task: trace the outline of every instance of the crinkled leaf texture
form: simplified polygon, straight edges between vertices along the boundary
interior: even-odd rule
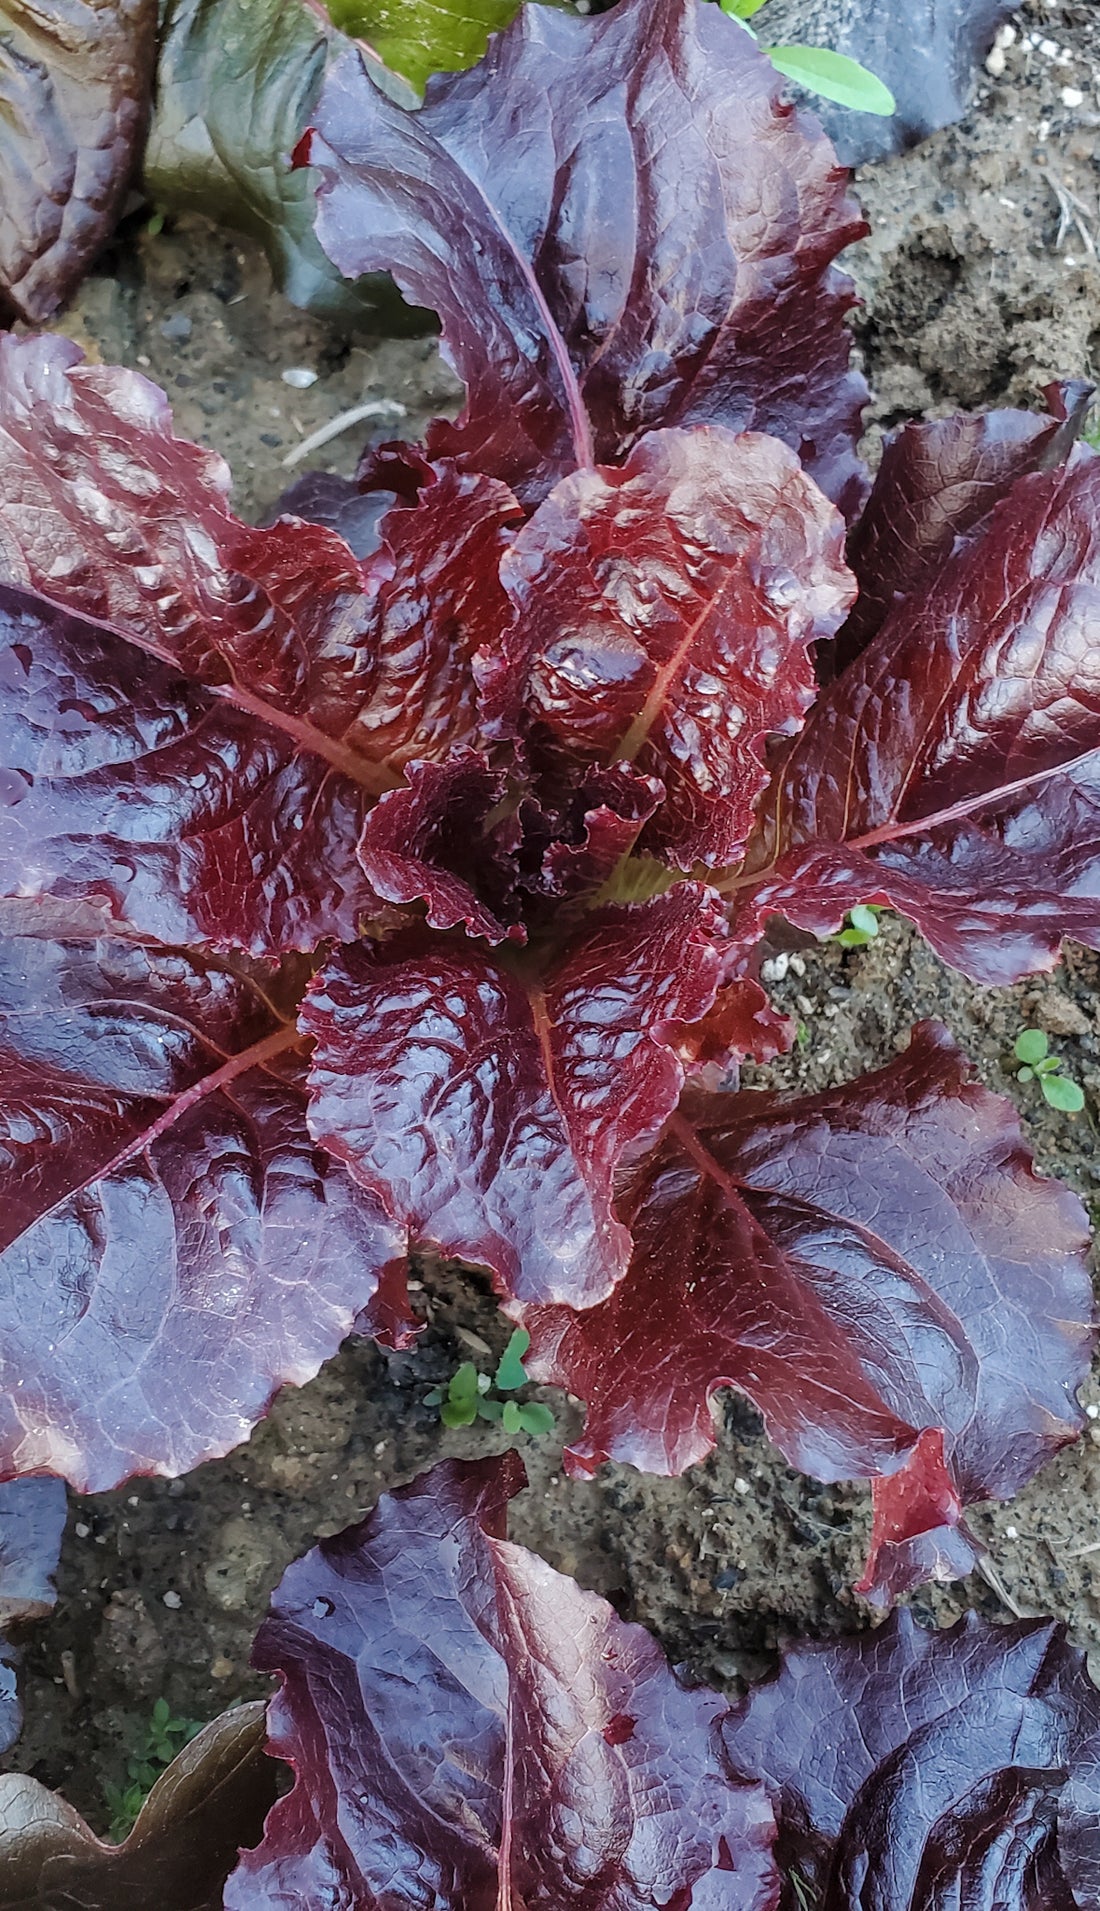
[[[778,102],[778,76],[747,34],[712,5],[656,0],[585,18],[543,6],[524,6],[473,73],[429,81],[423,110],[409,114],[374,88],[356,51],[330,66],[305,153],[323,176],[317,232],[327,253],[346,274],[387,268],[408,297],[439,312],[445,351],[467,387],[467,407],[457,424],[436,423],[430,448],[502,479],[531,504],[576,466],[617,462],[652,428],[710,423],[768,432],[793,446],[827,494],[851,515],[864,493],[855,445],[865,386],[849,369],[849,284],[831,265],[838,252],[864,230],[833,153],[813,123]]]
[[[653,1151],[623,1177],[616,1211],[635,1239],[631,1270],[606,1302],[583,1313],[526,1308],[532,1375],[566,1387],[588,1403],[584,1435],[567,1456],[574,1473],[590,1472],[608,1456],[656,1472],[680,1472],[715,1444],[708,1399],[718,1385],[733,1384],[761,1408],[769,1434],[793,1466],[824,1480],[861,1476],[874,1480],[875,1526],[862,1590],[881,1601],[928,1577],[960,1578],[976,1556],[960,1516],[967,1502],[1013,1494],[1082,1424],[1074,1393],[1088,1369],[1090,1304],[1085,1213],[1066,1188],[1033,1175],[1012,1105],[970,1082],[962,1057],[944,1030],[921,1026],[905,1056],[845,1087],[789,1102],[757,1092],[687,1095]],[[690,1269],[690,1278],[670,1280],[670,1269]]]
[[[0,1486],[0,1633],[15,1625],[44,1617],[55,1606],[57,1595],[53,1577],[57,1567],[67,1514],[67,1499],[63,1481],[50,1478],[15,1479]],[[0,1754],[7,1751],[18,1737],[23,1722],[17,1684],[18,1649],[0,1636]]]
[[[295,304],[350,329],[420,332],[431,327],[430,315],[408,309],[386,276],[376,273],[354,281],[344,278],[326,257],[313,230],[315,178],[291,166],[289,157],[308,123],[328,58],[348,43],[307,0],[162,0],[154,111],[144,155],[144,187],[155,203],[172,211],[197,211],[251,235],[263,246],[277,285]]]
[[[762,757],[765,736],[796,729],[814,697],[809,645],[832,635],[852,598],[851,580],[843,562],[843,522],[802,471],[795,456],[774,439],[712,427],[649,433],[620,468],[581,471],[561,481],[515,538],[501,568],[517,614],[500,653],[481,668],[489,708],[521,698],[530,720],[564,763],[626,761],[661,781],[666,795],[638,846],[665,854],[682,868],[731,863],[751,830],[755,801],[768,780]]]
[[[136,1472],[176,1475],[244,1440],[281,1383],[303,1384],[335,1351],[400,1245],[372,1198],[314,1146],[305,1124],[304,1061],[294,1024],[281,1020],[248,972],[204,964],[195,956],[113,940],[9,935],[0,944],[0,1144],[7,1190],[0,1243],[0,1474],[52,1470],[81,1490],[104,1490]]]
[[[226,1911],[310,1911],[331,1902],[377,1911],[431,1904],[441,1911],[495,1911],[506,1903],[538,1911],[640,1911],[673,1906],[772,1911],[779,1887],[769,1854],[774,1825],[760,1787],[729,1782],[719,1760],[715,1727],[726,1706],[714,1693],[681,1690],[652,1637],[505,1536],[507,1503],[525,1484],[522,1464],[511,1454],[478,1462],[447,1462],[381,1501],[366,1522],[322,1543],[287,1571],[253,1650],[257,1667],[280,1673],[284,1687],[269,1709],[270,1749],[295,1767],[296,1785],[271,1811],[259,1851],[246,1853],[225,1890]]]
[[[998,25],[1013,11],[1013,0],[769,0],[765,21],[768,40],[825,46],[858,61],[888,85],[898,105],[895,114],[885,118],[843,107],[815,96],[811,103],[845,164],[854,166],[880,159],[914,144],[959,119],[967,109],[977,71],[989,51]]]
[[[122,205],[146,127],[155,53],[158,0],[0,0],[0,314],[40,322],[51,316],[77,286],[111,230]]]
[[[896,605],[934,582],[947,559],[986,528],[991,513],[1019,477],[1034,471],[1057,468],[1065,462],[1087,419],[1095,387],[1085,381],[1068,381],[1045,388],[1049,414],[1006,409],[908,423],[887,440],[870,498],[849,539],[847,556],[857,578],[859,596],[837,640],[836,659],[841,667],[860,654]]]
[[[981,983],[1003,984],[1054,965],[1063,935],[1100,947],[1100,650],[1094,638],[1100,607],[1100,456],[1079,445],[1061,469],[1019,477],[978,533],[945,562],[932,583],[897,605],[863,653],[829,686],[774,778],[742,876],[734,879],[736,930],[749,943],[773,911],[817,935],[832,933],[855,902],[888,903],[912,918],[943,959]]]
[[[755,1689],[720,1729],[731,1769],[766,1784],[780,1821],[777,1854],[785,1878],[784,1911],[809,1903],[840,1911],[915,1911],[916,1907],[963,1905],[973,1911],[1093,1911],[1097,1903],[1096,1799],[1100,1793],[1100,1695],[1062,1627],[1041,1618],[994,1626],[971,1612],[948,1631],[923,1631],[903,1608],[872,1633],[834,1643],[803,1644],[788,1650],[778,1677]]]
[[[364,819],[376,794],[401,782],[401,763],[476,736],[475,689],[465,662],[510,615],[497,570],[516,503],[501,484],[428,467],[421,499],[386,514],[368,578],[335,532],[290,518],[256,531],[232,517],[225,500],[229,476],[220,458],[174,438],[164,396],[136,374],[83,365],[68,341],[0,339],[0,554],[13,585],[0,599],[4,824],[0,845],[0,893],[35,899],[100,898],[115,921],[162,941],[270,957],[356,934],[378,903],[354,851]]]
[[[258,1701],[239,1705],[215,1720],[182,1749],[151,1790],[127,1839],[118,1846],[101,1841],[68,1803],[29,1775],[0,1775],[0,1911],[151,1911],[221,1911],[223,1886],[243,1844],[258,1836],[275,1791],[275,1770],[264,1756],[264,1705]]]
[[[376,948],[364,943],[339,950],[317,973],[301,1010],[301,1028],[315,1040],[310,1071],[312,1133],[383,1205],[398,1227],[449,1256],[486,1266],[503,1293],[521,1301],[587,1307],[604,1298],[629,1263],[631,1237],[613,1209],[614,1176],[621,1162],[655,1133],[676,1105],[684,1074],[665,1024],[696,1020],[713,1001],[719,969],[715,902],[695,885],[684,884],[647,904],[595,912],[551,970],[505,962],[464,942],[412,931]]]

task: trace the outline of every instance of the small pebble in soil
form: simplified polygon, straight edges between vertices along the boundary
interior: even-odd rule
[[[182,1605],[182,1600],[180,1594],[174,1590],[167,1590],[162,1597],[162,1602],[167,1609],[172,1610],[179,1610]]]
[[[79,1538],[84,1539],[90,1536],[91,1530],[90,1526],[83,1522],[77,1522],[74,1527],[75,1535]]]
[[[317,382],[318,372],[306,367],[297,366],[284,369],[281,374],[282,382],[295,389],[307,389]]]

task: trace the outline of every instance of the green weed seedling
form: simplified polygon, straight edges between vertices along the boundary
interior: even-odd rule
[[[523,1329],[515,1329],[492,1376],[480,1373],[472,1362],[463,1362],[445,1388],[433,1388],[425,1397],[425,1405],[438,1407],[442,1423],[451,1428],[472,1425],[477,1418],[501,1425],[507,1434],[523,1433],[535,1437],[549,1431],[554,1425],[553,1413],[543,1404],[500,1400],[491,1395],[515,1392],[527,1383],[528,1377],[522,1360],[530,1345],[530,1335]]]
[[[112,1842],[121,1843],[131,1830],[153,1785],[181,1749],[202,1730],[202,1722],[173,1717],[168,1701],[161,1697],[155,1703],[150,1721],[139,1748],[126,1762],[127,1782],[121,1786],[105,1780],[103,1790],[110,1816],[108,1836]]]
[[[845,927],[840,930],[835,939],[842,947],[850,948],[864,947],[878,936],[880,926],[878,920],[881,906],[860,904],[853,907],[848,913]]]
[[[849,108],[885,117],[895,113],[896,102],[889,88],[865,67],[848,57],[824,48],[801,44],[765,45],[763,49],[781,74],[812,92]],[[722,10],[756,37],[756,30],[747,23],[762,10],[766,0],[718,0]]]
[[[1061,1058],[1050,1055],[1048,1037],[1044,1031],[1034,1028],[1025,1028],[1017,1035],[1014,1045],[1014,1056],[1021,1065],[1017,1071],[1017,1078],[1022,1084],[1037,1079],[1044,1098],[1051,1107],[1062,1112],[1078,1114],[1085,1106],[1085,1096],[1079,1084],[1063,1075]]]

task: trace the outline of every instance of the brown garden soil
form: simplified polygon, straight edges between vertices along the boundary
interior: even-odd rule
[[[117,1494],[73,1500],[55,1613],[26,1643],[24,1737],[5,1763],[59,1788],[102,1828],[104,1780],[120,1780],[158,1697],[196,1721],[268,1688],[248,1667],[250,1643],[278,1577],[292,1558],[368,1510],[379,1494],[444,1456],[487,1453],[501,1442],[494,1428],[446,1432],[423,1396],[467,1357],[487,1366],[506,1336],[483,1282],[421,1270],[425,1333],[413,1353],[391,1355],[351,1342],[309,1387],[285,1393],[246,1447],[177,1481],[138,1480]],[[912,416],[1003,403],[1033,404],[1046,380],[1100,369],[1100,22],[1094,4],[1031,4],[1021,11],[1002,75],[984,79],[969,120],[857,182],[875,232],[849,258],[864,301],[854,328],[876,396],[870,435]],[[672,1659],[732,1692],[767,1668],[783,1635],[853,1632],[873,1617],[851,1590],[868,1536],[868,1496],[862,1488],[822,1488],[784,1466],[739,1398],[719,1398],[716,1454],[678,1481],[649,1478],[617,1466],[582,1484],[562,1477],[559,1446],[578,1421],[574,1406],[548,1391],[558,1428],[523,1449],[532,1485],[513,1507],[513,1535],[656,1631]],[[273,295],[261,257],[196,219],[151,236],[146,213],[136,216],[61,325],[95,357],[139,367],[169,390],[178,432],[212,445],[231,462],[241,514],[260,517],[288,481],[281,462],[303,435],[364,398],[394,399],[407,408],[399,430],[413,437],[458,391],[430,340],[347,343]],[[1100,961],[1072,947],[1057,973],[1002,992],[977,989],[945,969],[901,920],[885,918],[879,940],[861,951],[816,946],[779,955],[774,995],[802,1024],[801,1044],[774,1069],[750,1071],[748,1083],[812,1089],[857,1075],[903,1048],[914,1021],[936,1015],[958,1036],[986,1084],[1016,1100],[1042,1170],[1061,1176],[1100,1212]],[[972,1524],[988,1543],[991,1576],[917,1594],[920,1616],[944,1624],[970,1605],[996,1618],[1013,1611],[1055,1613],[1100,1660],[1100,1419],[1011,1506],[975,1510]],[[1083,1116],[1057,1115],[1014,1077],[1013,1037],[1024,1024],[1041,1026],[1088,1098]],[[350,472],[360,439],[351,433],[315,461]],[[296,366],[319,374],[304,391],[282,380]],[[1100,1375],[1085,1400],[1100,1403]]]

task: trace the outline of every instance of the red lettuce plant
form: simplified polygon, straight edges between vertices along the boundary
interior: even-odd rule
[[[366,1521],[321,1544],[287,1571],[256,1641],[254,1663],[282,1680],[269,1709],[269,1751],[292,1765],[296,1783],[269,1813],[259,1849],[245,1852],[225,1891],[226,1911],[346,1904],[395,1911],[417,1904],[476,1911],[515,1905],[530,1911],[638,1911],[737,1906],[739,1911],[879,1906],[888,1911],[961,1903],[980,1911],[1096,1907],[1100,1771],[1100,1696],[1060,1627],[1042,1620],[995,1627],[971,1614],[948,1632],[921,1632],[905,1609],[862,1638],[791,1648],[778,1673],[732,1712],[715,1692],[680,1688],[651,1636],[506,1536],[507,1503],[525,1483],[521,1464],[512,1454],[499,1461],[448,1462],[381,1501]]]
[[[892,902],[969,973],[1000,982],[1052,961],[1062,931],[1100,941],[1093,793],[1100,729],[1095,663],[1100,463],[1072,443],[1082,395],[1061,393],[1054,419],[951,421],[902,434],[843,555],[867,486],[853,446],[863,388],[849,370],[837,251],[862,229],[826,141],[777,97],[773,69],[719,9],[685,0],[626,0],[596,20],[530,7],[473,73],[433,81],[417,114],[377,93],[351,53],[330,72],[307,150],[323,179],[319,235],[344,271],[391,269],[408,298],[434,306],[469,397],[460,419],[365,459],[358,490],[386,508],[357,557],[333,528],[291,516],[255,530],[231,516],[221,460],[173,438],[165,402],[140,376],[82,364],[66,341],[0,339],[1,1040],[10,1193],[0,1269],[0,1467],[104,1488],[136,1472],[179,1472],[245,1438],[279,1384],[309,1377],[353,1325],[396,1342],[413,1333],[402,1270],[419,1244],[488,1269],[507,1311],[532,1332],[534,1369],[590,1401],[575,1470],[607,1455],[674,1472],[713,1443],[707,1399],[724,1382],[750,1395],[786,1456],[823,1478],[872,1478],[877,1526],[864,1588],[878,1598],[973,1561],[963,1505],[1013,1491],[1074,1432],[1091,1331],[1083,1212],[1067,1190],[1033,1175],[1010,1107],[976,1086],[943,1030],[920,1029],[908,1054],[859,1084],[789,1103],[708,1086],[737,1057],[774,1055],[788,1036],[753,973],[768,916],[827,930],[857,901]]]

